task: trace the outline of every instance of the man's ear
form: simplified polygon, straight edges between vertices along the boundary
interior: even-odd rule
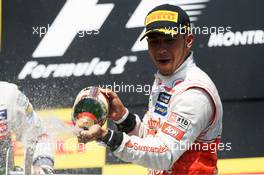
[[[188,35],[187,33],[186,42],[186,46],[187,48],[191,48],[193,43],[194,38],[193,34],[189,33]]]

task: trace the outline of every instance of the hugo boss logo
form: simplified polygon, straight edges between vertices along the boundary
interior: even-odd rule
[[[160,92],[158,97],[158,101],[161,102],[166,103],[164,104],[168,104],[170,100],[171,96],[171,95],[165,92]]]

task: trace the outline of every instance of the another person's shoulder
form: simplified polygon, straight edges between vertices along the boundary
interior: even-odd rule
[[[11,83],[4,81],[0,81],[0,88],[2,92],[5,91],[10,92],[19,91],[17,85],[13,83]]]
[[[0,81],[0,96],[1,100],[0,98],[1,103],[5,104],[8,107],[14,106],[17,102],[18,94],[21,92],[18,89],[17,85],[15,85],[15,84],[3,81]]]
[[[17,85],[13,83],[11,83],[4,81],[0,81],[0,93],[2,97],[6,99],[7,102],[9,100],[13,102],[14,101],[20,102],[21,101],[28,101],[27,97],[26,97],[22,91],[20,91]]]
[[[5,88],[18,89],[16,84],[4,81],[0,81],[0,86],[1,88]]]

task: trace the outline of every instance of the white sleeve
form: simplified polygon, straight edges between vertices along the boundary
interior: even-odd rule
[[[172,115],[174,118],[168,117],[156,134],[155,137],[150,137],[142,138],[135,136],[130,136],[124,133],[123,134],[123,140],[121,144],[114,152],[116,156],[125,161],[131,162],[150,168],[160,170],[168,170],[178,159],[191,145],[199,135],[203,129],[205,129],[213,113],[213,109],[211,103],[211,99],[207,93],[200,89],[190,89],[185,92],[176,98],[171,102],[171,110],[168,115]],[[184,121],[184,123],[180,122]]]
[[[52,159],[53,159],[52,145],[49,142],[48,132],[47,134],[46,132],[42,122],[33,109],[33,108],[27,97],[20,91],[17,89],[16,109],[13,117],[16,118],[14,130],[17,136],[18,140],[19,140],[25,145],[23,146],[29,147],[33,145],[34,144],[36,144],[34,155],[34,159],[38,158],[39,157],[48,157]]]

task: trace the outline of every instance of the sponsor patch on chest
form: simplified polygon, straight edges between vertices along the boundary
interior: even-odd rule
[[[159,103],[156,103],[154,112],[163,116],[166,116],[167,114],[167,106],[165,106]]]
[[[0,109],[0,120],[6,120],[7,118],[7,109]]]
[[[176,114],[177,113],[172,112],[172,114],[171,112],[168,118],[168,120],[170,123],[174,123],[181,128],[185,130],[187,130],[189,126],[191,123],[191,121],[183,117]]]
[[[184,134],[184,133],[181,129],[177,128],[177,127],[165,122],[162,126],[161,131],[166,134],[170,136],[179,141],[181,140]]]
[[[171,95],[165,92],[160,92],[158,97],[157,101],[167,104],[169,103],[171,96]]]
[[[5,106],[0,106],[0,140],[2,140],[6,139],[7,131],[8,133],[7,122],[7,110]]]
[[[181,116],[177,116],[176,118],[176,122],[178,126],[186,130],[188,129],[188,128],[191,123],[191,121]]]

